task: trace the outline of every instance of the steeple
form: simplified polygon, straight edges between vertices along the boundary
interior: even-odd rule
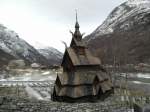
[[[82,36],[79,30],[80,27],[78,21],[77,9],[76,11],[76,18],[75,29],[74,36],[79,42],[82,38]]]
[[[80,25],[79,27],[78,19],[77,10],[76,11],[76,20],[75,29],[79,29]]]

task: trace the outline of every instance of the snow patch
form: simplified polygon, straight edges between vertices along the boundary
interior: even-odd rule
[[[137,84],[141,84],[143,82],[137,81],[133,81],[133,83]]]
[[[150,0],[130,0],[126,3],[130,6],[133,6],[146,5],[150,3]]]
[[[45,75],[50,74],[50,73],[51,72],[47,71],[41,74]]]
[[[143,78],[150,79],[150,74],[146,74],[138,73],[137,76],[139,78]]]

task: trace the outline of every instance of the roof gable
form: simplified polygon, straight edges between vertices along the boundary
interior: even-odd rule
[[[76,53],[75,49],[71,48],[67,48],[66,52],[68,53],[71,60],[74,66],[83,65],[101,65],[101,63],[100,59],[99,59],[96,57],[92,56],[92,55],[88,49],[85,49],[85,51],[84,55],[80,55]]]
[[[79,41],[74,38],[73,37],[70,45],[72,47],[76,46],[81,47],[86,47],[86,46],[85,42],[81,40]]]

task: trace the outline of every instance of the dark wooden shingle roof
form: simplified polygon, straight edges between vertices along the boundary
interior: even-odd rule
[[[76,53],[75,49],[74,49],[70,47],[71,48],[67,48],[66,51],[68,53],[71,60],[74,66],[83,65],[101,65],[101,62],[99,58],[93,56],[88,49],[85,49],[85,51],[84,55],[80,55]]]
[[[81,71],[76,71],[78,72],[74,72],[70,73],[72,72],[69,73],[65,72],[62,74],[58,74],[57,78],[60,80],[61,85],[65,86],[66,85],[70,86],[75,85],[73,86],[88,84],[93,84],[95,78],[97,77],[100,82],[105,82],[103,81],[109,80],[109,76],[104,72],[100,71],[85,71],[87,72]]]
[[[66,96],[74,98],[78,98],[84,96],[93,95],[97,95],[100,88],[104,94],[107,91],[112,89],[112,83],[111,83],[109,78],[107,74],[103,72],[99,71],[95,72],[90,71],[86,73],[80,72],[78,72],[74,74],[69,74],[65,73],[61,74],[58,75],[56,80],[58,81],[55,81],[60,83],[55,85],[55,90],[58,96]],[[98,82],[95,86],[99,87],[97,88],[95,88],[94,85],[95,78],[98,78]]]

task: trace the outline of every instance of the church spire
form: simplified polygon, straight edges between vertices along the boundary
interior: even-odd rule
[[[78,29],[79,29],[80,25],[79,27],[78,19],[77,10],[75,10],[76,12],[76,21],[75,28]]]
[[[80,27],[78,21],[77,9],[76,12],[76,18],[75,29],[74,36],[77,40],[81,40],[82,38],[82,36],[79,30]]]

